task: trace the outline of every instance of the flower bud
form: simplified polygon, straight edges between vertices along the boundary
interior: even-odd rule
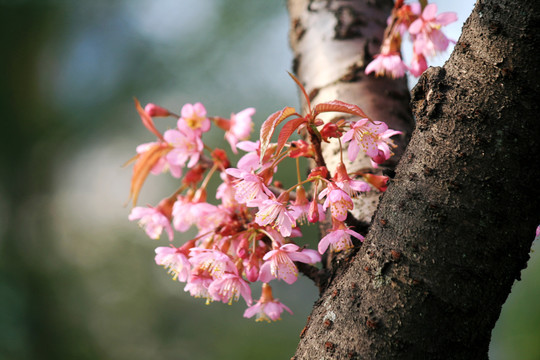
[[[385,162],[388,158],[385,153],[381,150],[379,149],[377,155],[371,158],[376,164],[381,164]]]
[[[318,203],[316,199],[313,199],[313,200],[310,204],[308,212],[308,221],[311,223],[315,223],[319,221],[319,214]]]
[[[323,178],[327,178],[328,174],[328,171],[326,167],[325,166],[321,166],[313,169],[311,171],[308,177],[309,178],[311,178],[315,176],[320,176]]]
[[[389,179],[387,176],[370,174],[368,173],[369,174],[364,174],[363,176],[368,183],[372,185],[380,191],[382,192],[386,191],[387,187],[388,187],[387,183]]]
[[[323,140],[329,143],[328,139],[331,138],[338,138],[342,136],[343,135],[338,126],[334,123],[328,123],[323,126],[323,127],[320,132]]]
[[[217,148],[212,151],[211,155],[215,165],[216,164],[217,164],[223,169],[230,167],[230,162],[228,159],[226,152],[222,149]]]

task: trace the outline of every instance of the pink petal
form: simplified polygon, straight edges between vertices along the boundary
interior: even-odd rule
[[[423,22],[421,18],[418,18],[410,25],[408,30],[411,34],[415,35],[419,33],[420,33],[421,30],[423,25]]]
[[[440,14],[436,16],[436,21],[439,25],[444,26],[458,20],[457,14],[454,12],[445,12]]]
[[[437,11],[437,5],[433,3],[429,3],[424,9],[422,14],[422,18],[427,21],[435,19]]]

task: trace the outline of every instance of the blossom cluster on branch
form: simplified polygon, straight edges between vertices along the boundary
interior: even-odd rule
[[[417,78],[428,68],[427,59],[446,50],[451,42],[441,30],[442,27],[456,21],[457,17],[456,12],[445,12],[437,15],[437,4],[429,4],[424,0],[410,4],[404,4],[404,0],[397,0],[389,18],[380,52],[367,66],[365,70],[366,74],[374,73],[378,76],[383,75],[388,75],[394,78],[402,77],[407,70]],[[413,46],[412,61],[408,67],[401,58],[401,42],[408,31]]]
[[[371,120],[358,106],[335,100],[312,107],[305,90],[296,78],[291,75],[304,93],[310,111],[303,117],[291,106],[271,114],[262,125],[259,140],[249,141],[255,110],[250,107],[226,118],[209,116],[203,104],[184,104],[179,116],[160,106],[149,104],[144,108],[135,100],[136,107],[144,126],[157,137],[155,141],[139,145],[135,156],[130,194],[134,207],[129,216],[129,220],[137,220],[151,239],[158,239],[165,231],[171,244],[156,248],[155,262],[165,267],[175,280],[186,283],[185,290],[195,297],[227,303],[243,298],[248,307],[243,316],[270,321],[279,319],[283,311],[293,312],[272,295],[271,280],[281,280],[291,285],[297,280],[299,271],[296,263],[317,264],[324,252],[345,250],[353,247],[353,238],[363,241],[363,236],[346,224],[347,213],[354,208],[353,198],[360,193],[386,190],[387,177],[370,173],[349,174],[343,160],[331,176],[322,157],[321,142],[338,141],[340,145],[348,143],[348,159],[354,162],[361,150],[370,157],[374,168],[391,157],[393,144],[391,137],[401,132],[390,129],[384,122]],[[154,206],[136,206],[139,193],[148,175],[167,172],[180,181],[180,188]],[[319,241],[317,251],[297,244],[302,235],[300,224],[331,221],[331,230]],[[234,154],[241,150],[246,152],[233,167],[224,149],[212,148],[202,137],[213,125],[222,128]],[[297,183],[286,190],[275,177],[285,159],[295,159],[297,170]],[[176,127],[161,134],[155,126],[154,117],[177,117]],[[173,245],[175,231],[184,232],[194,226],[198,235],[182,244]],[[304,179],[300,174],[299,157],[312,158],[317,165]],[[317,116],[328,111],[357,116],[358,120],[347,120],[341,117],[325,123]],[[208,201],[208,182],[215,175],[222,180],[215,193],[215,200]],[[250,284],[260,282],[262,287],[260,300],[253,302]],[[303,131],[305,140],[289,140],[295,131]],[[272,136],[277,132],[277,142],[272,142]]]

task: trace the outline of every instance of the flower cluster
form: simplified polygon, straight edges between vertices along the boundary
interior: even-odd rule
[[[322,151],[315,141],[289,141],[290,134],[301,128],[306,129],[310,136],[329,141],[333,138],[341,138],[340,142],[347,143],[349,159],[353,162],[361,149],[371,158],[374,168],[392,155],[393,142],[390,138],[400,132],[389,129],[386,124],[369,119],[359,107],[338,101],[319,104],[312,110],[308,98],[309,113],[302,117],[292,108],[288,107],[269,116],[262,126],[258,141],[249,141],[255,110],[250,107],[228,118],[207,116],[206,108],[200,103],[184,105],[179,116],[157,105],[149,104],[143,109],[136,99],[136,108],[144,125],[157,137],[156,141],[140,145],[135,156],[130,196],[135,206],[142,185],[148,175],[169,172],[173,177],[181,178],[179,189],[155,206],[133,207],[129,220],[137,220],[151,239],[158,239],[165,231],[171,244],[156,248],[155,262],[165,268],[175,280],[186,283],[185,290],[195,297],[205,298],[207,302],[217,301],[228,303],[243,298],[248,307],[243,316],[270,321],[278,320],[284,310],[292,311],[273,296],[269,282],[280,280],[292,285],[299,276],[298,263],[317,264],[325,251],[341,251],[353,247],[353,239],[363,240],[363,236],[346,225],[347,214],[354,206],[352,199],[360,193],[385,190],[387,178],[381,175],[370,174],[349,174],[344,163],[340,164],[331,178],[325,166],[316,166],[304,180],[297,171],[298,183],[286,190],[273,180],[283,161],[295,161],[298,170],[298,157],[314,158]],[[325,220],[331,221],[331,230],[319,242],[317,251],[295,244],[302,234],[300,225],[307,222],[313,223]],[[203,136],[213,124],[224,130],[226,139],[235,153],[239,150],[246,152],[233,168],[224,149],[213,149],[203,141]],[[361,117],[356,121],[337,120],[324,124],[317,117],[319,113],[336,111]],[[177,118],[176,127],[162,134],[155,128],[154,117],[173,116]],[[192,228],[197,230],[195,237],[179,245],[174,245],[174,232],[185,232]],[[215,191],[215,200],[207,201],[208,182],[216,174],[222,181]],[[256,282],[263,283],[259,301],[253,301],[250,285]],[[276,144],[270,141],[279,123],[284,123]]]
[[[449,24],[457,20],[457,15],[453,12],[445,12],[437,15],[437,4],[427,4],[426,0],[408,5],[402,0],[397,0],[391,15],[388,20],[388,26],[386,30],[380,52],[371,63],[367,65],[365,72],[368,74],[373,72],[377,75],[389,75],[394,78],[402,77],[407,70],[417,78],[428,68],[426,59],[446,50],[451,41],[441,32],[441,27]],[[402,39],[407,31],[409,33],[413,46],[412,63],[408,67],[402,60],[400,52]]]

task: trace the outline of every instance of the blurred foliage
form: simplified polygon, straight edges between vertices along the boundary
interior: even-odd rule
[[[119,166],[133,155],[136,145],[153,139],[142,127],[133,108],[132,96],[136,96],[144,103],[152,101],[178,111],[183,103],[202,101],[212,114],[225,116],[249,106],[257,107],[256,121],[262,122],[268,114],[287,105],[297,106],[297,91],[287,75],[292,60],[287,45],[288,21],[284,2],[260,0],[166,1],[134,1],[0,0],[0,22],[2,37],[0,104],[3,115],[0,149],[0,359],[267,359],[290,358],[316,295],[316,288],[305,278],[293,287],[280,284],[274,292],[296,313],[273,325],[242,319],[244,304],[204,306],[204,301],[190,298],[153,260],[155,243],[126,218],[130,209],[121,206],[127,199],[130,170]],[[539,358],[540,312],[533,304],[538,297],[539,266],[534,256],[521,284],[517,284],[495,332],[492,357],[530,359]],[[176,186],[170,179],[152,178],[143,190],[141,202],[154,203]],[[221,133],[211,135],[223,144]],[[174,124],[166,122],[158,124],[164,129]]]

